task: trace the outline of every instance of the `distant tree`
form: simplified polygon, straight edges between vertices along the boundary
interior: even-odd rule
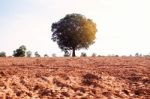
[[[49,57],[48,54],[45,54],[44,57]]]
[[[90,19],[88,19],[84,16],[80,14],[75,14],[75,13],[73,14],[69,14],[67,15],[63,18],[57,22],[52,24],[52,29],[51,31],[53,32],[52,36],[52,40],[58,44],[59,48],[63,51],[68,50],[72,50],[72,55],[73,57],[77,56],[75,54],[75,50],[83,48],[85,48],[87,49],[90,45],[94,43],[95,37],[96,31],[97,33],[96,24]]]
[[[52,57],[56,57],[57,56],[54,52],[52,55]]]
[[[119,55],[115,55],[115,57],[119,57]]]
[[[87,54],[84,52],[82,52],[81,55],[81,57],[87,57]]]
[[[64,53],[64,57],[69,57],[70,55],[69,51],[67,50],[65,50]]]
[[[6,53],[4,52],[0,52],[0,57],[6,57]]]
[[[32,56],[32,52],[31,51],[27,51],[27,53],[26,51],[27,57],[31,57]]]
[[[98,55],[98,57],[102,57],[102,55]]]
[[[40,54],[36,51],[34,55],[36,56],[34,57],[40,57]]]
[[[13,56],[16,57],[25,57],[26,49],[27,48],[23,45],[21,46],[17,49],[14,51]]]
[[[138,57],[142,57],[142,54],[136,53],[135,52],[135,56]]]
[[[94,53],[93,52],[92,57],[96,57],[96,53]]]

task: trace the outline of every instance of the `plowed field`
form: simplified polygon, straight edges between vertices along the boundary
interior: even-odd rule
[[[0,58],[0,99],[130,99],[150,99],[150,58],[138,57],[86,57],[84,58]]]

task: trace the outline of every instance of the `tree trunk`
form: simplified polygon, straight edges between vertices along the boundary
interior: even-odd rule
[[[72,57],[73,57],[77,56],[75,54],[75,48],[73,48],[72,51]]]

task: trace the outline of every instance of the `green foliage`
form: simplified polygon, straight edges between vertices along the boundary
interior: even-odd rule
[[[135,56],[138,57],[139,55],[139,53],[135,53]]]
[[[69,51],[67,50],[63,51],[65,52],[64,55],[64,57],[69,57],[70,55]]]
[[[14,57],[25,57],[26,49],[27,48],[23,45],[18,48],[20,49],[16,49],[13,54]]]
[[[58,44],[59,48],[63,51],[68,50],[72,50],[73,52],[72,51],[72,56],[75,56],[75,50],[83,48],[86,48],[86,50],[89,46],[90,45],[94,43],[95,37],[96,31],[97,33],[96,24],[90,19],[88,19],[84,16],[80,14],[69,14],[67,15],[59,21],[55,23],[52,24],[52,32],[53,32],[52,36],[52,40]]]
[[[41,57],[39,53],[36,51],[34,55],[36,56],[34,57]]]
[[[84,52],[82,52],[81,55],[81,57],[87,57],[87,54]]]
[[[6,57],[6,53],[4,52],[0,52],[0,57]]]
[[[27,57],[31,57],[32,56],[32,52],[31,51],[27,51],[27,53],[26,51]]]
[[[142,54],[139,54],[138,52],[134,54],[136,55],[134,56],[138,57],[142,57]]]

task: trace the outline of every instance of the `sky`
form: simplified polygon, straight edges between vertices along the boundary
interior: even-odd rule
[[[8,55],[12,55],[14,50],[18,48],[19,46],[24,45],[28,48],[27,49],[33,52],[38,51],[42,55],[46,54],[50,55],[54,53],[61,57],[64,54],[58,47],[57,43],[52,41],[51,38],[52,33],[51,30],[51,26],[53,22],[57,22],[67,14],[76,13],[82,14],[88,18],[92,19],[97,25],[98,30],[96,34],[96,39],[94,44],[90,46],[88,50],[78,50],[77,55],[79,56],[81,52],[85,52],[89,55],[95,53],[98,55],[110,55],[114,54],[121,55],[128,55],[132,54],[133,55],[137,52],[144,54],[150,54],[150,45],[149,47],[150,39],[150,0],[0,0],[0,51],[5,51]]]

